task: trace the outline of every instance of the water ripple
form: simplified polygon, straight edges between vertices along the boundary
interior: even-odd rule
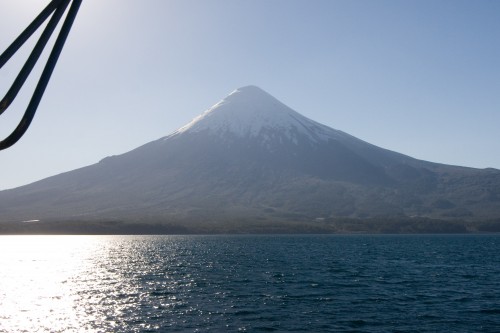
[[[499,236],[470,236],[45,236],[2,236],[0,246],[0,332],[158,332],[231,332],[240,331],[263,332],[434,332],[452,330],[456,332],[498,332],[500,325],[500,288],[497,282],[500,275]]]

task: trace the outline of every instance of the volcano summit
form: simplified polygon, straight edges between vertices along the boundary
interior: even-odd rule
[[[413,231],[412,222],[440,227],[459,224],[462,231],[500,219],[500,171],[492,169],[477,169],[445,165],[420,160],[375,146],[343,132],[318,123],[299,114],[259,88],[248,86],[236,90],[192,121],[171,134],[122,155],[108,157],[93,165],[48,178],[23,187],[0,192],[0,230],[21,229],[19,221],[38,220],[35,224],[42,230],[54,228],[86,230],[94,228],[100,230],[140,232],[279,232],[297,231],[302,232],[386,231],[386,221],[411,221],[403,225],[398,224],[396,232]]]

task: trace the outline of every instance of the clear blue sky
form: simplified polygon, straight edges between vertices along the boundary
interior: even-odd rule
[[[120,154],[170,133],[186,123],[238,87],[251,84],[259,86],[305,116],[379,146],[418,158],[442,163],[475,167],[500,167],[500,0],[395,0],[391,1],[325,0],[84,0],[81,9],[31,128],[16,146],[0,153],[0,189],[15,187],[66,171],[92,164],[109,155]],[[48,2],[39,0],[1,0],[0,49],[2,52]],[[0,134],[4,137],[15,126],[33,89],[28,86],[12,106],[0,119]],[[31,48],[25,49],[0,71],[0,94],[4,94]]]

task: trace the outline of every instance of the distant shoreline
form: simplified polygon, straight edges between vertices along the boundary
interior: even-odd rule
[[[357,219],[344,218],[340,219],[327,219],[319,221],[256,221],[246,220],[238,221],[234,220],[220,221],[172,221],[150,220],[143,222],[120,220],[79,220],[47,221],[39,220],[0,222],[0,235],[182,235],[261,234],[487,234],[500,233],[500,220],[476,221],[464,221],[442,220],[423,218],[381,218]]]

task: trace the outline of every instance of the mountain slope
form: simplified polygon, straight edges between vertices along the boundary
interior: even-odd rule
[[[250,86],[238,89],[188,124],[168,136],[149,143],[123,155],[108,157],[96,164],[39,181],[16,189],[0,192],[0,221],[45,220],[149,220],[180,224],[226,220],[237,221],[313,221],[340,217],[363,218],[382,216],[419,216],[432,218],[480,220],[500,217],[500,170],[483,170],[444,165],[419,160],[374,146],[345,133],[320,124],[297,113],[257,87]]]

